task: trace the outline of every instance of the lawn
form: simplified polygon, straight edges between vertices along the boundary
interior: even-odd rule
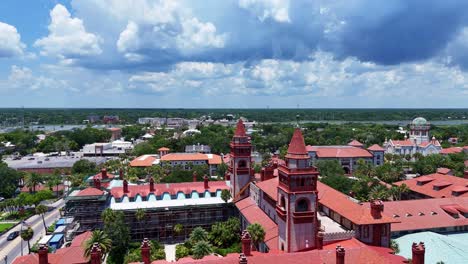
[[[0,233],[1,233],[10,228],[15,225],[12,223],[0,223]]]

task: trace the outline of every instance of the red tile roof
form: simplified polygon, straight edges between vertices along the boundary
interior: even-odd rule
[[[388,214],[383,213],[381,218],[377,219],[373,218],[370,212],[370,209],[352,201],[348,196],[320,182],[317,182],[317,188],[319,192],[319,203],[329,208],[342,216],[346,218],[355,224],[360,225],[371,224],[392,223],[398,221],[387,215]]]
[[[330,264],[336,263],[336,245],[342,245],[345,249],[345,263],[360,264],[399,264],[406,263],[406,258],[392,254],[390,248],[385,248],[369,246],[353,238],[349,240],[324,246],[324,250],[314,250],[305,252],[285,253],[277,252],[271,253],[266,253],[252,252],[252,256],[247,257],[248,264],[321,264],[325,263]],[[215,258],[212,256],[207,256],[202,259],[196,260],[189,258],[184,258],[175,263],[214,264],[239,264],[239,254],[229,254],[223,258]],[[167,264],[170,262],[163,260],[161,261],[153,261],[152,264]]]
[[[365,145],[360,142],[356,140],[352,140],[352,141],[347,144],[347,145],[357,147],[362,147]]]
[[[191,153],[170,153],[161,157],[161,161],[207,161],[209,165],[210,164],[221,164],[222,162],[221,158],[219,155],[213,154]]]
[[[247,197],[235,203],[236,207],[238,208],[240,212],[246,219],[250,224],[258,223],[264,228],[265,232],[265,237],[264,241],[270,250],[278,250],[278,227],[276,223],[266,215],[262,209],[258,207],[256,203],[249,197]]]
[[[89,187],[87,188],[82,190],[75,195],[78,196],[101,196],[105,193],[101,190],[97,190],[99,189],[93,187]]]
[[[244,124],[243,123],[242,119],[239,119],[237,123],[236,128],[234,135],[234,136],[241,137],[246,137],[246,133]]]
[[[453,194],[454,188],[461,187],[466,187],[468,184],[468,180],[466,179],[454,176],[435,173],[433,174],[427,175],[407,180],[396,182],[393,184],[398,186],[402,184],[406,184],[411,191],[422,194],[429,197],[436,198],[442,198],[455,196]],[[445,184],[450,183],[451,185],[447,187],[437,190],[433,188],[438,186],[441,184]],[[458,196],[468,197],[468,193],[463,193]]]
[[[403,146],[413,146],[415,145],[414,141],[407,139],[405,140],[390,140],[389,143],[396,146],[396,145]]]
[[[94,175],[91,179],[98,179],[102,180],[102,172],[97,173],[99,174]],[[112,174],[107,172],[107,177],[108,179],[112,179],[116,177],[116,175]]]
[[[143,155],[136,158],[130,162],[130,166],[133,167],[148,167],[152,166],[154,161],[156,160],[156,156],[154,155]]]
[[[445,174],[449,174],[451,171],[451,169],[445,168],[438,168],[436,172],[436,173]]]
[[[386,150],[377,144],[375,144],[373,145],[368,148],[367,149],[367,150],[374,151],[384,151]]]
[[[85,241],[91,237],[92,233],[88,231],[84,233],[75,237],[70,246],[70,247],[58,249],[55,253],[49,253],[48,258],[49,264],[80,264],[89,263],[88,258],[83,257],[84,253],[84,249],[82,245]],[[39,263],[38,254],[30,254],[25,256],[19,257],[14,260],[12,264],[35,264]]]
[[[170,149],[166,147],[162,147],[157,150],[159,151],[169,151]]]
[[[152,193],[157,196],[165,193],[169,193],[171,195],[175,195],[179,192],[183,192],[185,194],[190,194],[194,191],[201,193],[205,192],[206,190],[204,187],[204,182],[185,182],[183,183],[176,183],[154,184],[155,192],[150,192],[150,188],[149,184],[139,185],[128,185],[128,193],[123,193],[123,187],[115,187],[110,190],[111,195],[115,198],[121,198],[124,194],[130,198],[134,198],[138,194],[143,197],[145,197]],[[209,181],[209,192],[215,192],[218,190],[229,189],[225,181]]]
[[[459,215],[459,218],[455,218],[449,214],[448,214],[446,210],[455,210],[455,213],[459,214],[468,209],[468,197],[458,197],[456,198],[437,198],[428,200],[424,199],[384,202],[384,208],[385,212],[399,222],[391,224],[391,231],[398,231],[423,230],[436,228],[462,226],[468,225],[468,218]],[[369,207],[369,203],[365,203],[363,206]]]
[[[309,152],[316,152],[317,158],[372,158],[373,156],[368,150],[356,147],[350,146],[312,146],[308,145],[306,150]]]
[[[300,129],[296,128],[294,132],[287,151],[287,157],[293,157],[297,155],[301,156],[302,155],[307,156],[307,152],[302,133]]]
[[[440,154],[452,154],[459,153],[463,151],[463,148],[461,147],[448,147],[450,148],[445,148],[440,151]]]
[[[396,221],[387,215],[382,213],[383,217],[379,219],[375,219],[370,215],[370,210],[354,202],[346,195],[320,182],[317,182],[317,187],[319,194],[319,203],[331,209],[352,222],[359,225],[368,224],[390,223]],[[278,179],[276,176],[275,178],[265,181],[257,183],[258,187],[275,201],[277,201],[277,193]]]

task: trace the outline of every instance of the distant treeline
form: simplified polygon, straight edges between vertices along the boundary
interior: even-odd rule
[[[139,117],[165,117],[198,118],[202,116],[211,116],[212,119],[219,119],[224,118],[231,114],[236,118],[241,116],[260,122],[275,122],[308,121],[335,120],[333,121],[379,121],[402,120],[410,120],[418,116],[422,116],[430,121],[441,120],[453,120],[466,119],[468,116],[468,109],[57,109],[9,108],[0,109],[0,125],[21,124],[24,119],[24,124],[28,125],[35,121],[39,124],[80,124],[91,116],[97,116],[102,119],[106,115],[118,115],[120,120],[119,123],[128,124],[136,123]]]

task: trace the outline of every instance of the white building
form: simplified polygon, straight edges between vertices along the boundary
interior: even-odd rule
[[[419,117],[413,120],[410,125],[410,133],[409,138],[405,135],[405,140],[393,140],[385,141],[384,144],[385,151],[386,153],[402,155],[413,155],[416,153],[420,153],[425,156],[431,154],[438,154],[442,149],[439,141],[435,139],[435,137],[430,138],[430,124],[425,118]]]

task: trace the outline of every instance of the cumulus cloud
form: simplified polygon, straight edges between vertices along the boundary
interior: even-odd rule
[[[20,35],[15,27],[6,23],[0,22],[0,58],[5,57],[22,56],[26,45],[22,43]]]
[[[289,0],[239,0],[239,6],[249,11],[256,16],[262,21],[268,18],[270,18],[278,22],[290,22],[289,15]]]
[[[72,18],[68,10],[62,4],[57,4],[50,12],[51,21],[48,27],[49,31],[49,36],[37,40],[33,45],[41,49],[41,55],[50,56],[56,56],[62,59],[75,59],[88,56],[98,55],[102,53],[100,46],[101,40],[99,36],[92,33],[87,32],[81,19],[77,18]]]
[[[18,90],[25,91],[37,91],[42,90],[48,92],[55,90],[60,90],[71,89],[71,88],[66,80],[47,77],[42,75],[36,76],[30,68],[13,65],[10,70],[10,73],[7,79],[2,81],[0,79],[0,90],[13,91]]]

